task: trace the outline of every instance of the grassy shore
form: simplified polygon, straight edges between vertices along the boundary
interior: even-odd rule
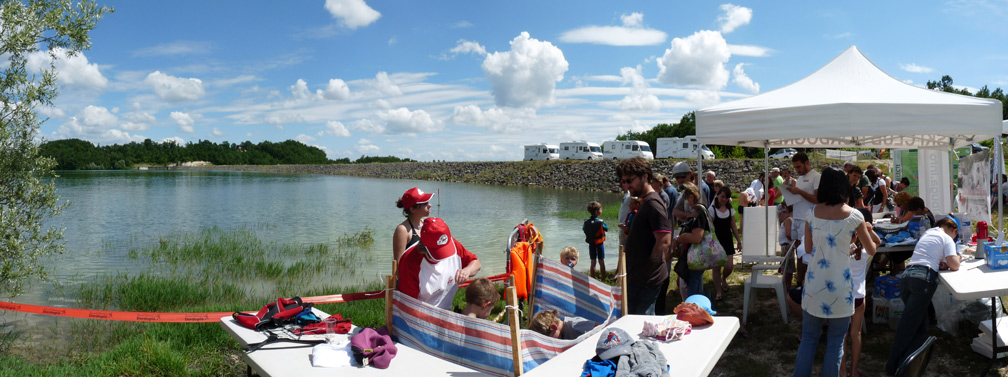
[[[325,281],[327,276],[370,261],[355,259],[356,246],[370,242],[370,231],[347,235],[329,244],[307,245],[265,243],[249,232],[210,229],[196,234],[165,237],[154,246],[131,251],[130,256],[150,265],[149,271],[132,275],[115,275],[81,286],[74,295],[79,307],[130,311],[205,312],[252,310],[279,296],[308,296],[382,289],[378,283],[354,287],[318,286],[305,287],[305,281]],[[245,371],[239,346],[216,323],[194,324],[137,323],[85,320],[68,320],[69,325],[37,330],[44,342],[11,336],[6,330],[0,339],[0,376],[243,376]],[[768,290],[757,290],[755,298],[756,306],[749,314],[749,322],[732,341],[712,372],[713,376],[783,376],[792,373],[801,321],[791,316],[788,323],[781,323],[775,295]],[[932,326],[931,333],[939,336],[929,370],[931,375],[977,375],[989,360],[968,349],[973,333],[955,336],[940,332]],[[887,325],[868,325],[860,368],[868,376],[880,375],[894,334]],[[341,314],[359,326],[379,327],[384,325],[384,299],[318,306],[325,312]],[[746,266],[738,266],[729,278],[730,289],[723,300],[713,303],[719,315],[742,316],[742,281],[752,271]],[[691,362],[675,355],[666,355],[672,365]],[[668,299],[669,308],[679,304],[679,297],[673,293]],[[708,290],[712,289],[709,272],[705,279]],[[822,350],[821,346],[816,362],[821,366]]]

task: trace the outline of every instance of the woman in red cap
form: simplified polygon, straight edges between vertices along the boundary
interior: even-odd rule
[[[395,228],[393,238],[393,254],[394,260],[398,262],[400,258],[406,249],[415,245],[420,241],[420,230],[422,226],[422,220],[430,214],[431,205],[428,203],[434,195],[433,193],[425,193],[416,187],[406,191],[400,199],[396,201],[397,208],[402,208],[402,212],[406,219]]]

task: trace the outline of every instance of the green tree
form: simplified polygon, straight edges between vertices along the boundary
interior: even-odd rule
[[[92,0],[75,3],[68,0],[33,0],[28,2],[16,1],[0,1],[0,56],[6,57],[8,65],[2,70],[0,81],[0,98],[3,102],[0,112],[0,294],[16,295],[22,291],[26,278],[46,276],[42,258],[49,254],[62,252],[62,228],[45,225],[46,220],[60,213],[65,203],[60,203],[54,187],[53,159],[41,156],[36,138],[42,121],[35,111],[37,107],[51,104],[57,93],[55,62],[65,54],[71,56],[90,47],[89,33],[101,17],[112,9],[98,7]],[[29,56],[42,50],[51,57],[50,64],[39,72],[28,71]]]

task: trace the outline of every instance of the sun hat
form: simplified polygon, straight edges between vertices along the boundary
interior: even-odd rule
[[[620,356],[629,355],[632,353],[631,345],[634,341],[632,337],[625,331],[616,327],[603,330],[597,342],[596,351],[598,357],[603,360],[613,359]]]
[[[677,163],[673,166],[672,173],[672,177],[678,177],[688,175],[691,171],[689,164],[681,161]]]
[[[711,315],[716,315],[717,313],[712,309],[711,304],[709,298],[701,294],[696,294],[689,297],[683,302],[692,303],[707,311]]]
[[[456,254],[455,246],[449,229],[444,220],[439,218],[430,217],[424,219],[420,234],[420,242],[428,251],[431,257],[436,260],[441,260],[447,258]]]
[[[432,193],[425,193],[421,190],[415,187],[406,191],[402,196],[401,201],[403,208],[409,208],[414,206],[418,204],[426,203],[435,195]]]

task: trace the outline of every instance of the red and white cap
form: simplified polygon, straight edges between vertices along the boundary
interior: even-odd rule
[[[456,254],[456,249],[449,228],[442,219],[438,218],[429,217],[424,219],[420,234],[420,241],[428,251],[432,259],[441,260],[452,256]]]
[[[426,203],[435,195],[432,193],[425,193],[421,190],[415,187],[406,191],[401,198],[401,202],[404,208],[409,208],[414,206],[418,204]]]

